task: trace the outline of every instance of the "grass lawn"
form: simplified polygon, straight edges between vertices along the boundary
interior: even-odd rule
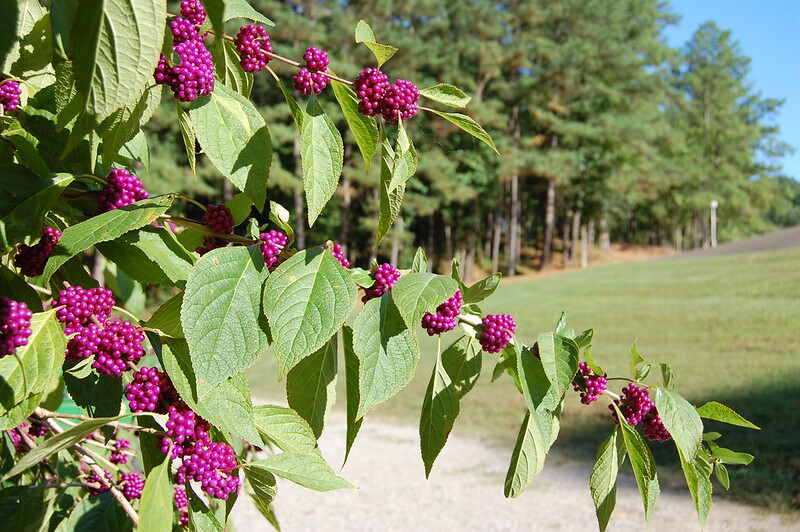
[[[540,333],[552,329],[562,309],[568,312],[570,326],[578,330],[594,328],[593,354],[611,375],[626,375],[630,346],[634,340],[648,360],[670,362],[678,378],[678,390],[696,405],[711,399],[726,403],[763,428],[761,432],[725,426],[721,445],[755,454],[757,460],[748,468],[730,467],[733,497],[779,510],[800,507],[800,290],[800,249],[709,258],[616,264],[539,279],[505,282],[483,306],[485,312],[512,313],[518,322],[518,335],[527,345]],[[485,354],[482,380],[465,399],[453,434],[486,439],[508,448],[509,455],[523,412],[522,403],[508,377],[490,384],[493,357]],[[606,405],[582,406],[572,397],[562,419],[562,433],[554,448],[555,455],[590,459],[610,428]],[[423,359],[414,380],[397,398],[377,409],[371,417],[416,424],[431,368],[435,343],[424,337]],[[272,360],[262,360],[249,371],[254,394],[265,398],[282,396]],[[657,462],[676,466],[672,444],[654,444]],[[443,339],[443,347],[458,337],[452,333]],[[666,483],[672,483],[675,475],[666,475]],[[657,382],[657,370],[648,380]],[[709,422],[706,430],[716,430]]]

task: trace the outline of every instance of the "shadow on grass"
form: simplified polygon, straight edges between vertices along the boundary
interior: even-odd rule
[[[800,384],[800,375],[792,375],[781,385],[732,393],[728,396],[691,400],[696,406],[712,399],[726,404],[761,427],[760,432],[704,419],[705,432],[717,431],[724,435],[718,442],[723,447],[754,454],[755,460],[748,466],[728,466],[731,479],[731,490],[727,492],[715,481],[715,495],[779,511],[800,510]],[[605,418],[599,415],[588,418],[582,423],[565,423],[554,447],[554,452],[582,461],[591,461],[598,446],[608,435],[610,428]],[[675,487],[684,483],[673,442],[662,443],[650,442],[663,483]]]

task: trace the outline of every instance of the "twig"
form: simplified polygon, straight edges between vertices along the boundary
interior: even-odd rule
[[[212,231],[206,226],[199,223],[193,220],[177,216],[167,215],[161,215],[158,219],[163,221],[167,221],[196,230],[210,237],[233,242],[251,244],[258,243],[259,241],[237,235],[216,233]]]
[[[178,193],[179,194],[175,194],[175,197],[182,200],[192,204],[199,208],[204,212],[205,212],[207,211],[207,207],[192,198],[189,197]]]
[[[619,395],[609,390],[604,390],[602,393],[606,395],[607,395],[615,400],[619,400],[621,399]]]
[[[39,417],[45,419],[74,419],[82,421],[88,421],[93,420],[96,418],[74,414],[68,414],[57,412],[52,412],[38,407],[34,412]],[[112,421],[106,424],[114,427],[129,430],[135,432],[141,432],[159,435],[164,435],[165,433],[159,430],[146,427],[114,421]]]
[[[49,290],[45,288],[38,286],[34,284],[29,284],[29,285],[33,290],[49,297],[52,296],[52,292]]]
[[[136,316],[127,310],[121,307],[116,306],[112,306],[113,310],[117,311],[126,315],[131,318],[138,324],[141,320]]]

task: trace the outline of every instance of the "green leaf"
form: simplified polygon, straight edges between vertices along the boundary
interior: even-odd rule
[[[102,374],[91,373],[86,377],[82,378],[66,373],[64,377],[66,387],[76,405],[88,415],[92,417],[109,417],[119,415],[122,402],[123,392],[121,378]]]
[[[53,310],[45,312],[33,314],[30,324],[31,333],[25,346],[19,347],[14,355],[0,358],[0,402],[3,414],[28,397],[48,390],[53,380],[59,377],[64,359],[64,350],[66,346],[66,338]]]
[[[25,302],[31,311],[36,312],[42,310],[42,304],[37,292],[28,285],[23,278],[19,276],[4,265],[0,264],[0,293],[14,300]]]
[[[319,215],[336,190],[343,166],[343,143],[340,133],[333,122],[322,109],[315,98],[308,103],[300,134],[300,153],[304,187],[307,205],[309,227],[313,225]]]
[[[655,403],[659,415],[676,444],[681,450],[686,460],[693,461],[701,443],[703,431],[703,423],[694,407],[676,392],[662,388],[656,388]]]
[[[672,369],[670,365],[666,363],[660,363],[660,367],[662,376],[662,381],[664,388],[669,389],[674,389],[675,385],[674,381],[675,377]]]
[[[106,492],[94,497],[87,497],[77,504],[67,517],[59,525],[55,532],[124,532],[132,530],[132,523],[130,519],[110,492]]]
[[[30,71],[39,71],[47,67],[52,60],[52,37],[50,33],[50,22],[47,7],[38,0],[18,0],[14,2],[8,2],[0,12],[3,21],[0,27],[4,36],[0,38],[0,59],[0,71],[20,77],[24,79],[30,77],[22,75]],[[50,67],[48,71],[53,72]]]
[[[234,221],[234,226],[238,226],[240,224],[250,216],[252,209],[252,201],[245,193],[237,193],[230,200],[226,201],[224,205],[231,211],[231,215]],[[274,202],[270,202],[271,206]]]
[[[297,253],[278,267],[268,278],[264,286],[264,312],[268,318],[273,341],[272,345],[284,375],[301,360],[321,348],[339,329],[350,314],[356,293],[348,273],[331,254],[327,249],[312,248]]]
[[[2,415],[0,415],[0,430],[9,430],[14,428],[24,421],[35,409],[41,403],[44,398],[44,393],[40,393],[31,396],[19,403]]]
[[[232,435],[259,446],[263,443],[255,424],[250,391],[245,377],[240,372],[224,381],[208,388],[205,394],[198,396],[194,388],[196,380],[186,343],[177,339],[164,339],[162,346],[162,359],[164,367],[180,396],[193,410],[228,436]]]
[[[429,110],[445,119],[487,145],[499,155],[499,152],[496,147],[494,142],[489,134],[476,122],[470,117],[463,114],[439,111],[434,109]]]
[[[462,290],[463,302],[467,304],[480,302],[491,296],[499,285],[503,274],[495,273],[487,277]]]
[[[98,243],[115,239],[131,230],[140,228],[153,222],[171,206],[173,199],[173,195],[165,195],[140,201],[127,206],[103,213],[87,220],[69,227],[64,230],[61,238],[53,253],[48,260],[42,275],[34,279],[35,284],[45,285],[56,271],[72,257]]]
[[[363,422],[363,418],[359,419],[357,416],[360,402],[359,361],[355,353],[353,346],[353,330],[347,326],[343,326],[342,333],[346,381],[346,396],[347,400],[346,411],[346,420],[347,424],[346,435],[346,446],[343,466],[346,462],[355,440]]]
[[[357,24],[355,30],[355,43],[361,43],[367,41],[376,41],[376,37],[370,25],[366,21],[362,19]]]
[[[352,484],[336,474],[319,454],[303,454],[284,452],[272,455],[263,460],[255,463],[274,474],[307,488],[319,491],[326,491],[349,488],[355,488]]]
[[[541,358],[536,356],[528,349],[519,350],[519,346],[508,346],[505,351],[514,351],[513,359],[516,363],[516,373],[519,377],[523,395],[528,405],[529,409],[554,411],[560,402],[561,396],[557,387],[552,386],[545,371]]]
[[[161,50],[166,18],[166,1],[132,2],[91,0],[80,4],[80,14],[74,17],[69,34],[70,38],[69,55],[74,64],[75,85],[81,106],[99,122],[120,108],[134,104],[139,100],[144,86],[151,78]]]
[[[477,382],[481,372],[482,362],[482,351],[480,345],[476,339],[466,335],[453,342],[442,354],[442,364],[452,382],[454,392],[459,399],[465,396],[474,386]]]
[[[760,430],[760,427],[747,420],[729,407],[721,403],[715,401],[711,401],[696,409],[698,413],[702,418],[718,421],[729,424],[753,429]]]
[[[721,447],[712,442],[709,442],[709,447],[711,454],[723,464],[736,465],[749,465],[754,460],[754,456],[748,453],[733,451],[733,450]]]
[[[182,339],[184,335],[180,320],[180,311],[183,300],[183,291],[165,302],[156,310],[148,321],[143,325],[149,328],[157,330],[159,335]]]
[[[355,42],[367,46],[373,53],[378,63],[379,68],[394,55],[398,50],[397,48],[376,42],[376,37],[371,27],[364,20],[360,20],[357,25],[355,31]]]
[[[697,512],[701,527],[703,528],[710,512],[712,501],[712,495],[713,487],[710,480],[711,470],[711,465],[703,455],[705,453],[698,453],[693,462],[688,462],[682,455],[679,448],[678,453],[686,481],[694,504]]]
[[[577,372],[578,364],[578,348],[574,341],[568,338],[551,333],[541,333],[537,339],[537,343],[542,364],[546,375],[551,384],[553,397],[559,402],[570,385]]]
[[[355,419],[360,419],[373,407],[390,399],[409,383],[414,374],[419,357],[419,351],[412,332],[407,329],[393,298],[394,291],[390,291],[379,298],[375,298],[368,301],[353,323],[353,351],[358,362],[358,407]]]
[[[605,532],[616,503],[616,486],[619,469],[624,461],[626,454],[623,439],[620,435],[620,429],[615,429],[609,437],[599,448],[596,457],[589,480],[589,486],[596,510],[596,514],[600,531]]]
[[[54,490],[48,490],[41,487],[29,485],[9,487],[0,490],[0,516],[5,530],[20,532],[47,532],[49,528],[49,522],[54,510],[54,504],[59,494]]]
[[[267,346],[267,335],[259,324],[261,287],[267,273],[260,251],[256,246],[248,247],[235,246],[215,249],[200,258],[191,273],[187,282],[181,310],[181,321],[190,352],[199,396],[204,396],[204,391],[222,382],[250,366]]]
[[[726,466],[722,463],[717,463],[714,469],[716,477],[719,482],[724,488],[726,490],[730,490],[730,483],[729,474]]]
[[[33,449],[21,457],[10,471],[3,476],[2,481],[8,480],[32,467],[53,454],[69,447],[74,444],[79,442],[92,432],[98,429],[108,423],[132,415],[130,414],[106,418],[98,418],[81,422],[67,430],[43,441],[37,448]],[[156,414],[146,414],[142,413],[137,415],[145,415],[156,416]]]
[[[562,311],[557,322],[555,326],[555,334],[558,335],[566,336],[568,328],[567,321],[567,312]]]
[[[722,434],[718,432],[707,432],[709,433],[704,433],[703,438],[704,441],[714,441],[722,437]]]
[[[336,397],[337,359],[337,338],[335,333],[327,343],[314,353],[304,358],[288,372],[286,387],[288,404],[311,426],[316,439],[322,434],[326,415],[333,407]]]
[[[413,258],[411,269],[412,272],[427,272],[429,268],[428,263],[428,259],[424,250],[422,247],[418,247]]]
[[[471,97],[467,95],[459,88],[450,84],[440,83],[431,87],[419,90],[420,95],[424,97],[445,105],[456,108],[465,108],[471,99]]]
[[[162,463],[153,468],[147,476],[142,494],[138,513],[140,517],[139,529],[148,532],[170,532],[172,528],[173,508],[173,489],[169,479],[170,460],[165,457]]]
[[[9,247],[28,236],[39,237],[45,214],[60,197],[65,188],[75,179],[71,175],[57,174],[46,179],[36,180],[35,186],[39,189],[28,196],[10,195],[9,200],[17,202],[8,210],[4,209],[5,205],[0,205],[2,211],[2,220],[0,220],[0,249]],[[10,179],[23,177],[15,172],[3,177]]]
[[[251,7],[249,3],[245,0],[225,0],[224,21],[226,21],[238,18],[242,18],[267,25],[268,26],[275,26],[274,22],[269,19]]]
[[[307,421],[296,412],[290,408],[272,405],[260,405],[253,408],[253,415],[256,426],[265,441],[271,441],[283,451],[297,453],[317,453],[317,442],[313,431]]]
[[[426,478],[428,478],[432,469],[434,461],[445,445],[459,412],[459,400],[453,388],[453,384],[442,363],[441,357],[437,354],[437,359],[425,395],[421,413],[419,428],[422,458],[425,466]]]
[[[655,507],[660,490],[657,476],[655,460],[650,449],[637,431],[626,422],[618,407],[612,403],[620,422],[620,428],[626,450],[630,460],[636,482],[643,502],[645,517],[648,521]]]
[[[546,450],[546,443],[541,430],[536,412],[528,410],[522,423],[510,462],[505,481],[504,492],[505,497],[517,497],[530,485],[536,475],[543,469]]]
[[[187,280],[196,259],[177,239],[168,229],[148,226],[136,231],[132,231],[115,240],[98,244],[98,249],[130,277],[144,284],[172,284]]]
[[[276,480],[273,474],[262,466],[258,464],[249,464],[244,467],[245,476],[252,489],[251,496],[256,506],[263,515],[269,519],[268,515],[271,511],[271,505],[277,492]]]
[[[139,133],[141,128],[152,116],[160,102],[162,90],[161,86],[150,86],[150,81],[143,88],[141,95],[135,105],[127,106],[117,111],[104,121],[98,130],[102,140],[102,159],[105,167],[110,168],[113,162],[118,159],[119,152],[125,144],[131,140]]]
[[[225,39],[215,39],[211,47],[217,78],[230,89],[246,98],[249,98],[253,85],[253,74],[244,70],[242,67],[238,52],[233,42]]]
[[[187,159],[193,175],[197,177],[196,164],[196,146],[197,138],[192,121],[188,112],[184,110],[182,106],[176,100],[176,111],[178,119],[178,123],[182,138]]]
[[[381,174],[380,213],[378,225],[377,242],[379,242],[392,226],[400,212],[403,197],[407,181],[415,174],[418,162],[417,154],[412,141],[408,136],[402,121],[399,121],[397,143],[394,150],[390,147],[388,142],[384,140],[383,147]]]
[[[586,348],[591,347],[591,343],[593,338],[593,328],[585,330],[574,338],[575,342],[580,348],[585,350]]]
[[[412,332],[419,328],[423,315],[427,312],[434,312],[437,307],[453,295],[458,288],[457,283],[449,277],[425,272],[411,272],[402,276],[392,289],[392,297],[407,326]]]
[[[375,118],[362,114],[358,110],[358,99],[352,89],[340,82],[331,79],[332,88],[350,130],[353,134],[367,169],[369,169],[377,148],[378,136],[378,131]]]
[[[272,145],[269,131],[263,117],[250,101],[233,90],[220,83],[210,96],[198,98],[189,106],[189,112],[196,135],[204,153],[213,165],[241,191],[249,196],[259,211],[263,210],[266,197],[266,188],[272,156]]]
[[[294,240],[294,230],[290,222],[290,213],[286,208],[274,201],[269,201],[270,206],[269,219],[287,235],[290,245]]]
[[[367,270],[360,268],[354,267],[349,270],[351,275],[352,281],[360,287],[367,288],[371,286],[375,283],[375,279],[373,278],[371,273]]]

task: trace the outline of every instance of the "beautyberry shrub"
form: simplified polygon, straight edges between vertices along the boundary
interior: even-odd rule
[[[37,244],[30,246],[23,244],[19,246],[17,254],[14,258],[14,265],[18,267],[24,275],[31,277],[37,276],[42,274],[46,263],[56,246],[62,235],[61,231],[52,227],[47,226],[43,228],[41,238]]]
[[[6,80],[0,84],[0,104],[2,107],[4,112],[13,111],[17,110],[17,109],[20,104],[21,91],[19,82],[12,80]]]
[[[457,324],[457,318],[461,311],[462,304],[463,300],[461,291],[457,290],[454,295],[438,306],[435,313],[425,313],[422,319],[422,327],[425,328],[429,336],[437,335],[451,330],[455,328]]]
[[[338,243],[334,243],[332,247],[332,253],[339,263],[345,268],[350,268],[350,263],[345,254],[342,245]]]
[[[654,407],[654,403],[650,398],[647,389],[632,383],[622,389],[622,399],[614,401],[617,405],[623,416],[630,425],[635,425],[639,424],[650,410]],[[613,418],[617,424],[619,421],[615,410],[612,405],[609,405]]]
[[[651,440],[662,442],[668,441],[671,439],[671,435],[664,425],[662,420],[659,415],[655,406],[653,406],[643,420],[642,431],[645,437]]]
[[[287,235],[280,231],[276,230],[272,230],[260,234],[261,246],[261,252],[267,267],[270,271],[277,267],[281,261],[279,256],[282,251],[288,244],[288,239]]]
[[[359,99],[358,109],[360,113],[371,116],[381,113],[381,105],[384,96],[390,85],[388,76],[375,67],[370,67],[361,71],[355,79],[354,84],[355,91]]]
[[[199,34],[194,24],[186,18],[177,17],[169,20],[169,25],[173,41],[173,45],[177,45],[187,41],[194,41],[200,39]]]
[[[160,371],[155,367],[143,366],[134,371],[132,381],[125,389],[125,395],[129,402],[130,410],[134,412],[144,412],[167,413],[168,406],[178,400],[178,395],[171,381],[166,373]]]
[[[175,98],[184,102],[190,102],[195,100],[199,97],[211,94],[214,88],[214,79],[215,69],[211,53],[205,46],[202,39],[189,40],[173,46],[173,51],[179,56],[179,62],[172,67],[167,59],[162,53],[154,74],[155,83],[168,85],[172,91]]]
[[[107,183],[100,195],[98,202],[98,213],[105,212],[129,205],[135,202],[149,198],[149,194],[144,188],[142,182],[133,174],[125,169],[112,169],[106,177]]]
[[[113,376],[121,376],[128,368],[129,363],[136,364],[144,355],[143,343],[145,339],[144,334],[140,328],[127,321],[114,318],[105,322],[102,327],[93,323],[84,328],[78,335],[69,340],[67,347],[67,359],[73,361],[96,355],[92,367],[105,374]]]
[[[85,327],[94,323],[95,319],[101,322],[105,321],[110,317],[115,302],[112,291],[101,287],[86,289],[79,286],[71,286],[62,290],[53,304],[54,307],[64,307],[58,309],[56,313],[57,319],[64,324],[64,331],[67,336],[79,332]]]
[[[591,369],[586,362],[579,362],[578,373],[581,378],[582,383],[577,379],[573,381],[573,390],[580,393],[580,397],[581,403],[588,405],[597,400],[602,393],[607,389],[607,380],[605,375],[601,376],[595,374]]]
[[[482,319],[482,332],[478,340],[484,351],[491,353],[496,353],[501,351],[508,345],[516,330],[516,324],[514,319],[511,315],[505,314],[489,314]]]
[[[272,52],[271,38],[263,26],[249,24],[241,26],[234,41],[237,50],[240,56],[241,67],[247,72],[256,72],[264,69],[271,59],[267,54]]]
[[[122,488],[122,492],[126,499],[131,500],[138,499],[141,497],[145,482],[143,476],[137,472],[123,472],[120,476],[120,481]]]
[[[0,297],[0,358],[13,354],[17,348],[27,345],[28,339],[31,334],[30,322],[32,317],[32,313],[26,303],[13,300],[6,297]]]
[[[319,94],[328,86],[328,77],[319,72],[313,72],[303,66],[293,78],[294,87],[302,95],[307,96],[312,93]]]
[[[419,108],[417,104],[420,95],[416,86],[410,81],[401,79],[396,81],[387,88],[381,103],[381,113],[384,119],[388,122],[397,122],[399,118],[403,120],[407,120],[415,116]]]
[[[388,262],[377,266],[372,273],[373,277],[375,281],[371,287],[365,289],[365,293],[362,298],[362,302],[366,302],[374,298],[380,297],[385,293],[390,290],[399,279],[401,275],[398,269]]]
[[[198,25],[202,25],[206,19],[206,12],[200,0],[181,0],[180,5],[180,11],[182,16],[187,19],[193,24]]]

